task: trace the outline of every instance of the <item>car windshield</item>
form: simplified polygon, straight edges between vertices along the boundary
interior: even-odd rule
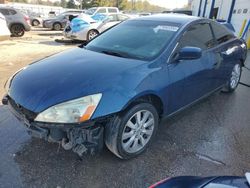
[[[89,15],[93,15],[97,9],[98,8],[91,8],[89,9],[85,12],[85,13]]]
[[[122,23],[104,33],[90,42],[86,47],[86,49],[98,52],[121,57],[128,58],[144,60],[151,60],[158,56],[170,41],[178,30],[179,28],[178,24],[170,23],[164,21],[135,20],[131,20]]]

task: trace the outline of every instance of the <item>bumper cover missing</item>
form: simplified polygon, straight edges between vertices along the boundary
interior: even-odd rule
[[[98,153],[102,150],[104,137],[103,135],[104,129],[102,125],[97,123],[98,122],[90,121],[85,123],[79,124],[53,124],[47,123],[35,122],[31,119],[25,114],[27,110],[14,103],[10,98],[6,96],[2,101],[3,104],[8,106],[10,110],[15,116],[15,117],[25,125],[29,134],[33,137],[43,139],[49,142],[53,142],[60,143],[65,150],[72,150],[80,156],[87,153],[92,154]]]

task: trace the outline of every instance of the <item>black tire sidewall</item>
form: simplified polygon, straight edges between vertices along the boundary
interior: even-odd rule
[[[33,26],[37,26],[41,23],[37,20],[33,20],[32,23]],[[36,25],[36,23],[37,23],[37,24]]]
[[[159,120],[159,116],[156,109],[155,108],[152,104],[148,103],[141,103],[134,106],[128,110],[122,113],[116,121],[112,122],[116,124],[117,128],[116,131],[118,132],[115,135],[116,142],[111,144],[113,144],[117,145],[112,147],[116,149],[116,152],[120,158],[124,159],[128,159],[133,158],[144,152],[145,150],[150,144],[154,138],[158,128]],[[142,149],[135,153],[127,153],[122,147],[122,134],[127,121],[137,112],[141,110],[147,110],[151,112],[153,114],[155,123],[154,128],[153,134],[148,142]]]
[[[98,36],[99,34],[99,32],[95,30],[92,29],[88,31],[87,36],[87,41],[93,40],[91,39],[90,38],[90,33],[93,32],[97,33]]]
[[[16,24],[12,25],[10,30],[12,35],[15,37],[22,37],[24,34],[25,33],[24,28],[21,24]],[[21,30],[17,33],[21,33],[20,34],[16,34],[17,32],[15,31],[15,27],[16,27],[18,26],[23,29]]]
[[[62,27],[60,23],[54,23],[53,25],[53,29],[57,31],[59,31],[63,28]],[[55,25],[59,25],[61,27],[59,29],[55,27],[57,26]]]

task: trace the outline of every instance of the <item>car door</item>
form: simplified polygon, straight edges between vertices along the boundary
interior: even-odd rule
[[[169,90],[170,91],[169,104],[170,108],[168,113],[172,113],[181,108],[194,102],[215,89],[215,87],[212,82],[213,82],[213,72],[215,60],[216,59],[215,54],[212,49],[214,45],[214,40],[211,28],[208,23],[199,23],[188,27],[184,34],[180,39],[175,49],[168,65],[169,77],[171,84]],[[197,47],[202,50],[202,54],[201,58],[193,60],[176,60],[178,53],[183,47]]]
[[[231,73],[234,65],[237,61],[237,56],[235,55],[239,49],[239,45],[235,41],[236,38],[233,33],[229,31],[226,27],[220,24],[213,21],[210,23],[217,43],[213,50],[216,55],[217,59],[217,63],[215,68],[214,71],[214,79],[216,80],[216,84],[218,87],[226,83],[226,82],[230,76]]]

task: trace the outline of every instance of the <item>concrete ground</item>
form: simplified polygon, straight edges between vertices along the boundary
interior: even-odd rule
[[[192,175],[204,176],[225,175],[237,175],[242,176],[245,172],[250,171],[250,149],[249,145],[250,135],[250,89],[240,84],[238,88],[232,95],[216,93],[192,107],[170,119],[162,120],[157,137],[148,150],[140,156],[134,159],[126,161],[120,160],[106,149],[99,155],[93,156],[87,156],[81,161],[73,152],[65,151],[56,144],[48,143],[42,140],[32,138],[26,133],[25,129],[10,113],[5,106],[0,106],[0,187],[78,187],[136,187],[147,187],[153,183],[169,176]],[[27,39],[17,39],[0,43],[0,52],[1,56],[0,63],[0,87],[3,87],[4,80],[18,69],[34,60],[71,47],[53,42],[55,38],[60,37],[59,33],[40,31],[34,31],[25,36]],[[250,84],[250,72],[244,69],[243,73],[242,82]],[[250,68],[250,56],[246,63]],[[4,90],[0,90],[0,96],[4,94]]]

